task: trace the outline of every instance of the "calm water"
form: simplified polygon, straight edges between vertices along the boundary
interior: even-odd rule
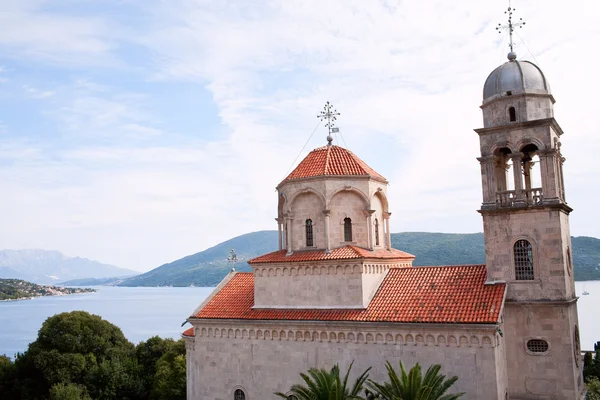
[[[0,302],[0,353],[12,356],[16,353],[26,350],[28,344],[36,339],[38,330],[45,319],[57,313],[78,310],[84,310],[98,315],[120,327],[127,338],[135,343],[156,335],[163,337],[179,338],[182,331],[181,324],[213,289],[211,288],[139,288],[99,287],[96,293],[55,297],[46,297],[30,300],[7,302]],[[576,282],[577,293],[580,297],[578,302],[581,340],[582,350],[592,349],[595,342],[600,340],[600,320],[597,316],[600,303],[600,281]],[[584,287],[590,294],[586,296],[580,295]]]

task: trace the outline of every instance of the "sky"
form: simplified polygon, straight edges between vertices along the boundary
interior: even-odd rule
[[[482,231],[482,220],[476,211],[481,203],[478,128],[483,126],[481,108],[483,83],[490,72],[506,60],[508,35],[496,33],[495,26],[505,22],[507,1],[333,0],[1,0],[0,13],[0,249],[42,248],[144,271],[204,249],[243,233],[276,228],[276,186],[297,162],[312,149],[326,144],[326,131],[315,116],[329,100],[340,113],[336,143],[347,147],[390,181],[389,193],[392,232],[423,231],[459,233]],[[528,22],[515,36],[518,59],[534,61],[544,71],[556,99],[555,116],[565,133],[562,139],[567,200],[575,210],[571,215],[571,234],[600,237],[599,174],[600,123],[598,119],[600,4],[587,0],[512,0],[515,16]]]

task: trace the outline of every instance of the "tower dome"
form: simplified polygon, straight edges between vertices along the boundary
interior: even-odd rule
[[[551,94],[549,85],[543,73],[539,67],[530,61],[517,61],[515,52],[509,52],[508,57],[509,61],[496,68],[487,78],[484,86],[483,95],[484,102],[497,97],[507,95],[513,95],[522,93]]]

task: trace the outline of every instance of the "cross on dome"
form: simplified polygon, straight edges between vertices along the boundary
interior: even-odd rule
[[[327,137],[328,145],[332,145],[333,138],[331,134],[339,132],[339,128],[335,126],[335,122],[337,118],[340,114],[337,110],[333,108],[332,104],[328,100],[323,109],[317,116],[321,121],[327,120],[327,123],[325,125],[328,129],[328,135]]]
[[[517,22],[513,23],[512,17],[513,11],[517,10],[511,7],[510,0],[509,1],[509,6],[505,14],[508,14],[508,23],[504,25],[499,23],[496,29],[500,34],[504,31],[509,31],[509,43],[510,51],[507,58],[511,61],[515,60],[518,57],[514,51],[513,34],[515,28],[522,28],[526,23],[521,17]]]

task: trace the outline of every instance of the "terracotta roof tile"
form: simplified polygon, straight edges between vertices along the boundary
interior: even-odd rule
[[[350,175],[353,176],[367,176],[378,180],[387,181],[384,177],[372,169],[363,161],[347,149],[333,145],[317,148],[310,152],[288,176],[284,180],[282,183],[288,180],[299,179],[320,176]]]
[[[193,327],[186,330],[182,333],[182,336],[189,337],[194,337],[195,335],[194,329]]]
[[[506,283],[486,284],[486,269],[484,265],[473,266],[419,267],[390,269],[376,294],[366,309],[252,309],[254,296],[254,277],[252,273],[237,273],[195,317],[201,319],[283,320],[338,321],[418,323],[463,323],[467,324],[480,323],[497,323],[503,303]]]
[[[322,250],[297,251],[288,256],[286,250],[281,250],[259,256],[248,261],[249,264],[270,263],[294,262],[311,261],[335,260],[352,259],[382,259],[391,260],[395,259],[408,260],[415,259],[414,255],[395,249],[387,250],[383,249],[375,250],[370,250],[355,246],[349,245],[332,250],[329,254]]]

